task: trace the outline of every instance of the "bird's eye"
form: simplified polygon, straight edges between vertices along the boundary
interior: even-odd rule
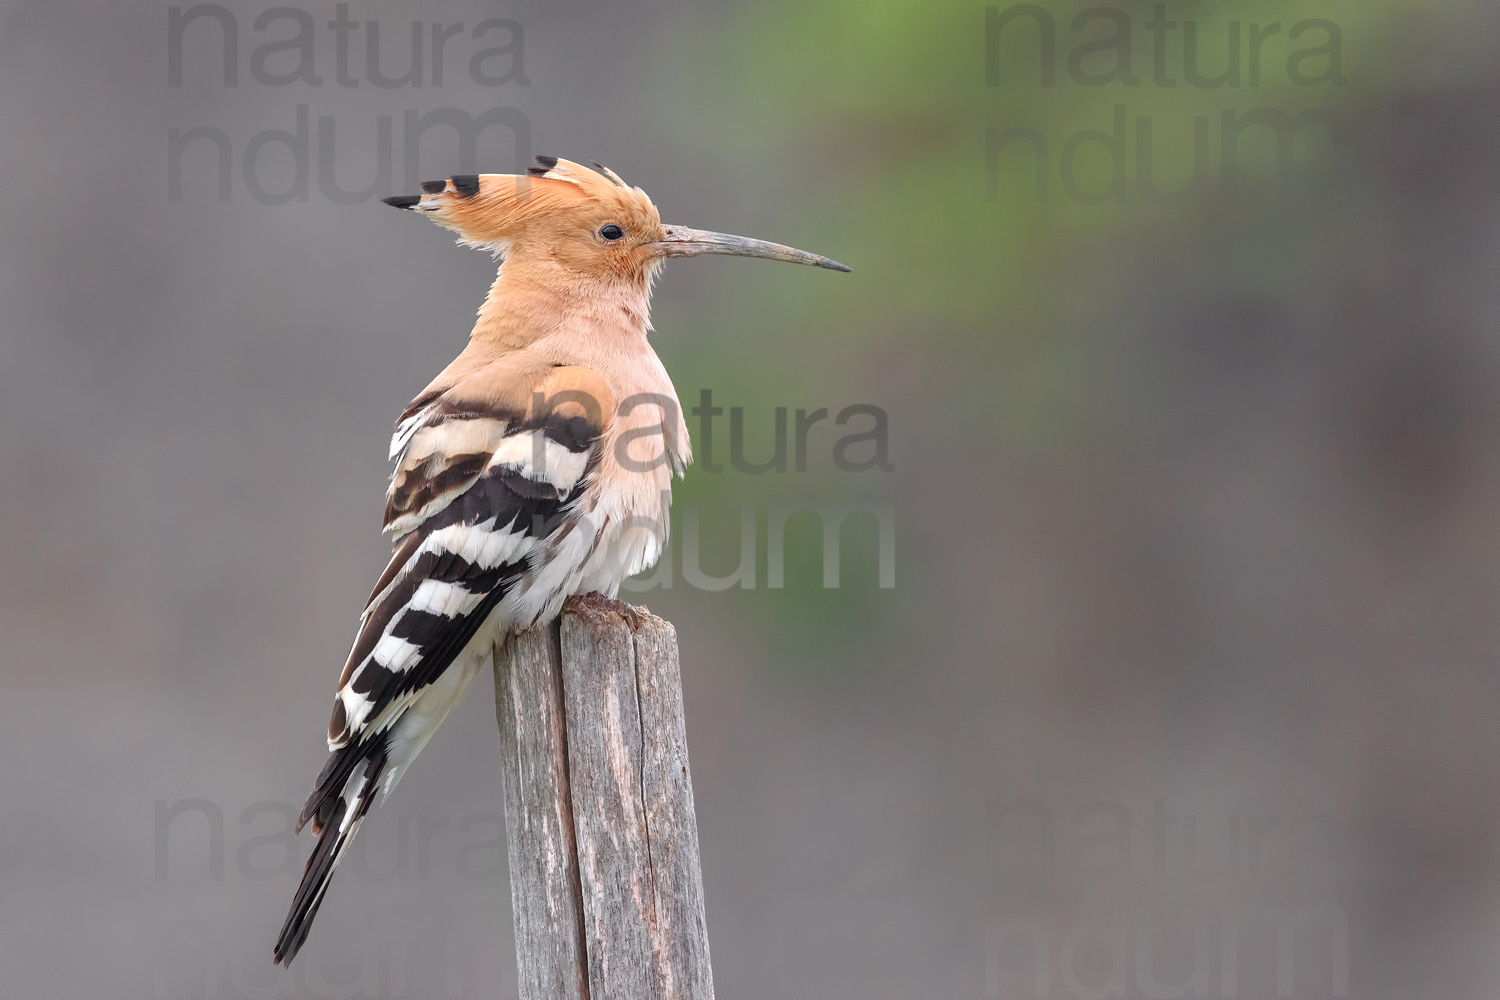
[[[612,223],[602,226],[598,232],[600,237],[607,241],[616,241],[622,238],[624,234],[623,229],[617,225]]]

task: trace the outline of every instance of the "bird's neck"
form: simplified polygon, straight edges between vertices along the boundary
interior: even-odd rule
[[[582,278],[555,265],[510,260],[502,266],[479,313],[470,337],[473,342],[506,351],[533,347],[540,341],[562,338],[578,341],[581,348],[586,342],[600,340],[617,345],[634,341],[644,345],[649,326],[650,277],[634,280]]]

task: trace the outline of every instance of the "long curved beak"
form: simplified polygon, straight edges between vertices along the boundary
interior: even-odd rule
[[[685,257],[706,254],[732,255],[762,258],[809,265],[844,272],[852,271],[849,267],[826,257],[775,243],[739,236],[695,229],[689,227],[663,225],[663,237],[653,244],[665,257]]]

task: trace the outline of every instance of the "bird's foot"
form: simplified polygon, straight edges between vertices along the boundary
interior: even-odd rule
[[[620,600],[607,597],[595,590],[586,594],[570,596],[565,602],[563,610],[580,609],[618,614],[624,619],[633,632],[640,630],[642,614],[649,614],[649,610],[643,606],[638,608]]]

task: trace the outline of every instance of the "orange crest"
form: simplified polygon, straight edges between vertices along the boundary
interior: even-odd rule
[[[643,275],[656,255],[653,248],[662,236],[659,213],[643,190],[627,185],[617,174],[599,164],[594,170],[574,162],[550,157],[538,157],[539,164],[524,175],[503,174],[457,175],[444,181],[424,182],[424,195],[386,199],[389,204],[411,209],[456,232],[463,243],[492,250],[514,260],[544,258],[584,274]]]

